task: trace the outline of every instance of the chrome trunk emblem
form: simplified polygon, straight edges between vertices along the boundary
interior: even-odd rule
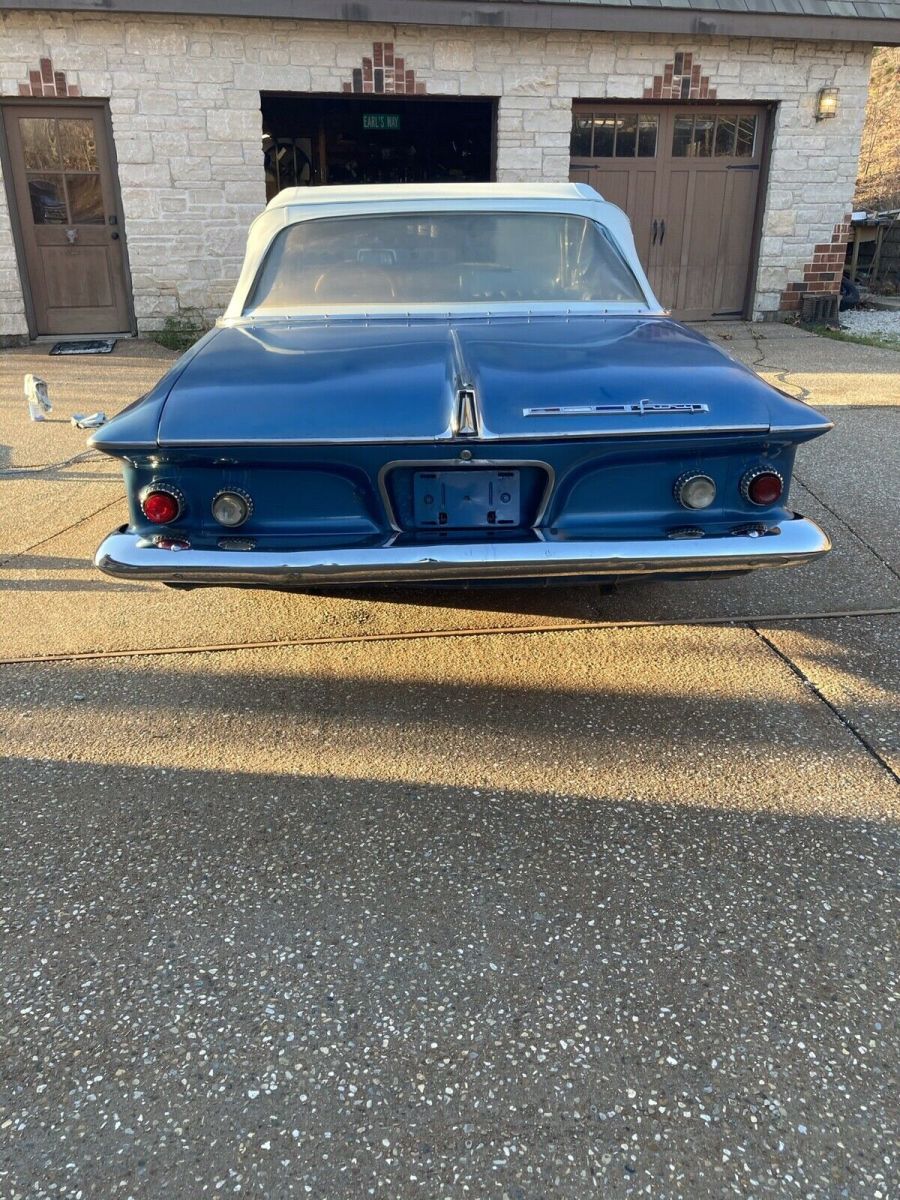
[[[456,403],[452,425],[453,435],[457,437],[475,437],[479,434],[477,409],[474,390],[468,388],[460,388],[457,392]]]
[[[694,402],[656,402],[644,399],[637,402],[618,404],[580,405],[560,406],[532,407],[522,409],[524,417],[547,416],[574,416],[620,414],[638,415],[653,414],[688,414],[709,412],[709,407],[706,403]]]

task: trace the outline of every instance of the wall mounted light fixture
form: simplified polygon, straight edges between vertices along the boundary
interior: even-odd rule
[[[824,87],[818,91],[815,115],[817,121],[830,118],[834,118],[837,114],[838,108],[839,89],[835,87]]]

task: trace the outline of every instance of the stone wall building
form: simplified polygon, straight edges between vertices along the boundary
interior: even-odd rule
[[[670,8],[644,3],[501,0],[471,8],[441,0],[374,0],[354,8],[365,21],[328,19],[338,6],[318,0],[201,1],[109,0],[100,13],[92,0],[61,3],[5,0],[0,19],[0,99],[4,188],[0,192],[0,337],[154,330],[170,315],[194,308],[212,319],[222,311],[238,273],[248,224],[275,191],[288,184],[445,179],[586,180],[628,210],[650,276],[663,301],[686,318],[744,315],[767,318],[798,311],[805,297],[836,293],[856,175],[873,43],[900,42],[900,0],[711,0]]]

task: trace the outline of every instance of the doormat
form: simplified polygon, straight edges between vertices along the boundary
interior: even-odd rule
[[[104,354],[111,353],[118,339],[117,338],[86,341],[66,341],[55,343],[49,351],[50,355],[65,355]]]

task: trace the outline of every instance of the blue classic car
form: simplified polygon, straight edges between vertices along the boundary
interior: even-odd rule
[[[829,551],[829,539],[813,522],[789,510],[787,498],[796,447],[831,428],[820,413],[769,385],[661,309],[639,262],[627,217],[584,184],[292,188],[280,193],[253,224],[240,280],[223,320],[173,366],[155,388],[93,435],[92,445],[122,460],[130,506],[130,522],[103,541],[95,563],[110,575],[182,585],[234,585],[285,588],[403,582],[550,580],[659,575],[684,577],[800,564]]]

